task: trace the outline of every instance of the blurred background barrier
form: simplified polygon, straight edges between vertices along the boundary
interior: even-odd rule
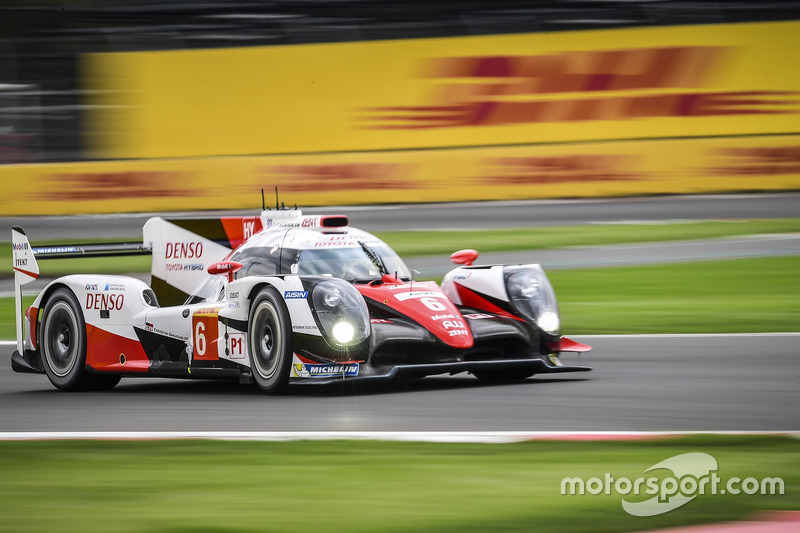
[[[281,187],[285,200],[303,205],[570,197],[800,189],[800,75],[794,65],[800,62],[800,0],[775,0],[769,3],[678,1],[640,2],[586,1],[421,3],[334,2],[163,2],[33,0],[22,7],[0,7],[0,177],[6,193],[0,200],[0,214],[63,214],[258,207],[261,188]]]
[[[101,158],[151,158],[437,148],[623,139],[798,133],[800,86],[800,45],[788,46],[800,32],[800,22],[620,29],[603,31],[548,33],[287,46],[99,54],[84,57],[85,81],[90,103],[87,133],[91,155]]]
[[[260,188],[267,186],[267,206],[272,204],[271,186],[279,186],[282,199],[302,206],[363,203],[385,203],[611,196],[732,191],[800,189],[800,135],[763,136],[631,141],[425,150],[358,152],[247,157],[243,156],[160,159],[0,166],[0,177],[7,193],[0,197],[0,212],[11,215],[134,212],[167,210],[252,209],[261,207]]]

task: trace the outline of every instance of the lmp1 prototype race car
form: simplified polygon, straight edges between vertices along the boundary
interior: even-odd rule
[[[561,351],[584,352],[592,348],[561,336],[559,312],[554,292],[542,268],[537,264],[472,266],[478,252],[464,249],[450,257],[459,266],[445,275],[441,287],[432,281],[416,281],[396,252],[375,236],[350,226],[346,215],[305,216],[297,209],[264,210],[260,216],[208,218],[151,218],[144,226],[142,243],[32,247],[21,227],[11,229],[16,292],[17,348],[11,359],[15,372],[45,373],[55,387],[65,390],[111,389],[124,376],[199,378],[231,378],[257,385],[266,392],[281,392],[290,384],[383,379],[469,372],[486,381],[522,380],[536,373],[588,371],[590,367],[565,365],[559,357]],[[50,282],[23,314],[21,286],[39,277],[37,259],[117,255],[152,254],[151,285],[133,277],[104,275],[67,275]]]

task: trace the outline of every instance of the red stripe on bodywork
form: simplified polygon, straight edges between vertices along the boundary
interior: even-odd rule
[[[514,315],[492,303],[479,294],[457,283],[455,285],[463,306],[469,307],[481,310],[501,316],[525,322],[524,320]]]
[[[36,279],[38,279],[39,275],[40,274],[31,272],[18,268],[14,267],[14,270]]]
[[[87,345],[86,364],[97,371],[110,372],[128,372],[145,373],[149,371],[150,361],[138,340],[130,339],[107,331],[87,323]],[[124,365],[119,361],[124,354]]]

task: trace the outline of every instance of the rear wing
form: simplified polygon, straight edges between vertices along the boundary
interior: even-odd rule
[[[15,306],[17,349],[22,354],[24,334],[23,327],[22,286],[36,280],[40,274],[38,260],[74,258],[122,256],[131,255],[148,255],[152,253],[151,249],[142,243],[100,243],[61,245],[36,247],[31,246],[24,229],[15,225],[12,229],[12,257],[15,280]]]

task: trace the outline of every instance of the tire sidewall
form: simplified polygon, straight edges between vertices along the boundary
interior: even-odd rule
[[[87,342],[86,328],[84,316],[77,299],[71,290],[64,288],[60,288],[53,293],[46,303],[42,319],[40,346],[42,353],[42,360],[46,375],[53,385],[62,390],[75,390],[81,386],[86,358],[86,348]],[[61,376],[52,366],[51,359],[55,356],[50,350],[52,339],[48,339],[48,335],[58,335],[52,323],[54,310],[64,310],[66,305],[72,314],[72,321],[75,328],[73,337],[77,347],[69,370]]]
[[[270,287],[261,290],[253,301],[249,314],[247,340],[249,361],[253,378],[258,386],[265,392],[276,393],[284,391],[288,384],[290,367],[292,360],[292,331],[290,318],[285,305],[277,291]],[[255,357],[254,350],[260,350],[260,341],[254,333],[257,325],[254,321],[260,311],[265,306],[270,307],[279,324],[272,324],[280,336],[277,355],[279,359],[273,373],[269,377],[262,376],[255,363]]]

